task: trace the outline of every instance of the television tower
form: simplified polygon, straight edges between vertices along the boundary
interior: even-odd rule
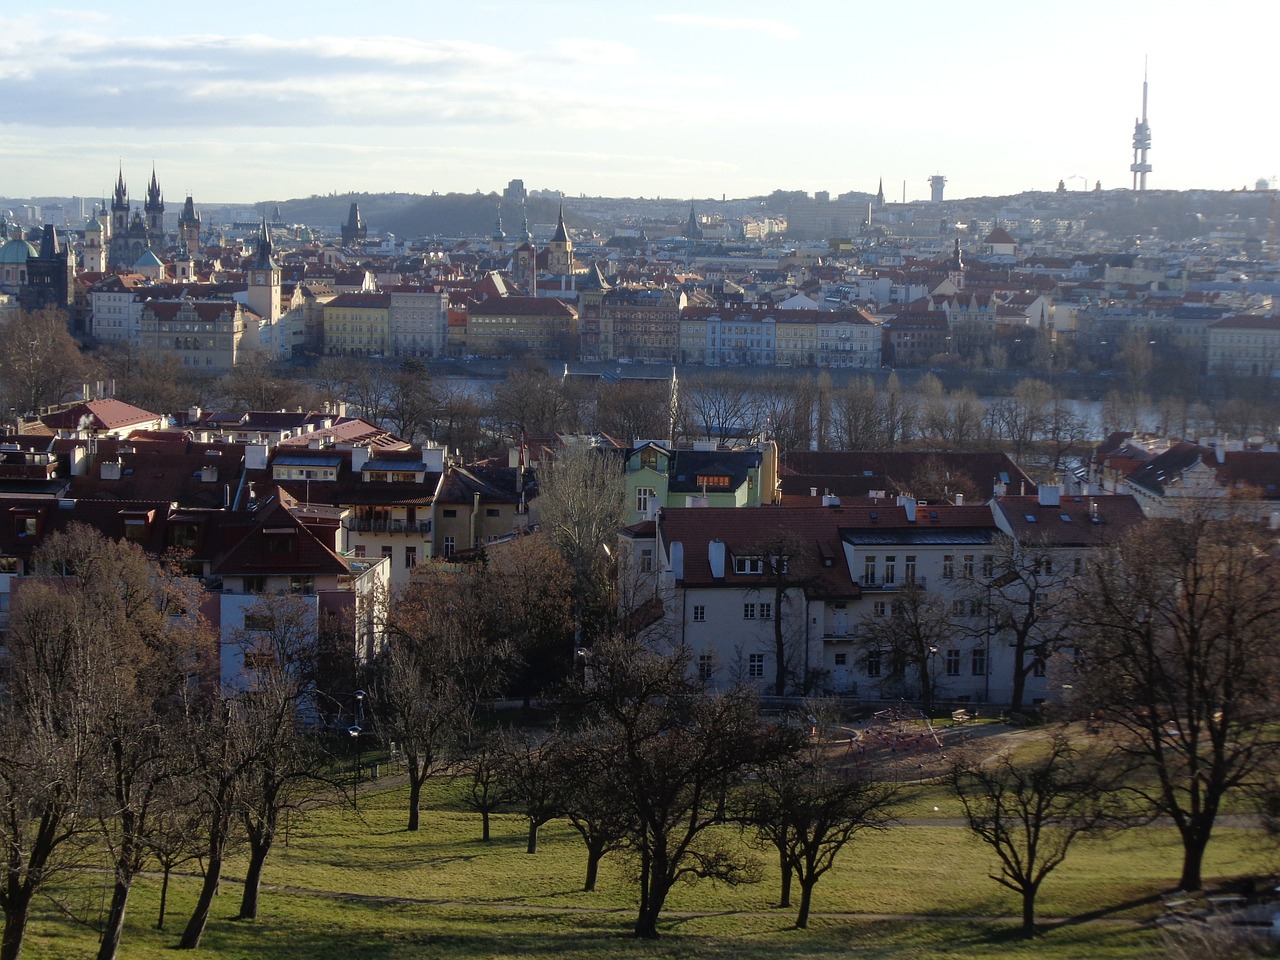
[[[1141,119],[1135,121],[1133,139],[1134,161],[1129,167],[1134,176],[1133,189],[1139,192],[1145,192],[1147,175],[1153,168],[1148,161],[1148,151],[1151,146],[1151,131],[1147,119],[1147,105],[1148,93],[1147,70],[1144,61],[1144,72]]]

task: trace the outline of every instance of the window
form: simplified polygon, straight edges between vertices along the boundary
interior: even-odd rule
[[[743,618],[747,620],[752,620],[756,619],[757,607],[756,603],[744,603],[743,608]]]
[[[447,536],[443,538],[442,549],[442,556],[447,558],[453,555],[455,548],[455,538],[452,536]]]
[[[1032,672],[1034,677],[1043,678],[1046,676],[1046,661],[1043,655],[1037,655],[1033,662],[1033,668]]]
[[[982,560],[982,576],[987,579],[994,577],[995,559],[993,554],[985,554]]]
[[[141,519],[127,519],[124,523],[124,531],[125,539],[129,541],[142,541],[146,539],[147,529],[146,521]]]
[[[840,667],[847,666],[847,653],[838,653],[834,655],[834,665]]]
[[[271,614],[253,613],[246,613],[244,616],[244,627],[246,630],[267,632],[274,629],[274,618]]]
[[[904,563],[904,577],[907,584],[911,585],[916,582],[917,574],[917,559],[915,555],[906,555]]]
[[[765,658],[763,654],[755,653],[748,656],[748,677],[755,679],[759,679],[764,677]]]
[[[773,616],[773,604],[770,602],[763,602],[759,604],[759,618],[762,620],[772,620]]]
[[[1080,576],[1083,572],[1083,558],[1079,556],[1073,557],[1073,576]]]
[[[736,573],[743,574],[758,574],[762,573],[763,567],[762,557],[748,557],[734,556],[734,569]]]
[[[266,575],[250,575],[243,577],[243,588],[246,593],[257,594],[265,593],[267,580]]]
[[[946,651],[945,662],[946,676],[959,676],[961,671],[961,652],[957,649],[950,649]]]
[[[870,585],[875,583],[876,561],[876,556],[870,555],[864,558],[864,569],[863,580],[864,584]]]
[[[882,668],[882,657],[879,649],[868,653],[866,657],[865,664],[866,673],[868,677],[880,677]]]
[[[500,517],[500,508],[486,508],[486,517],[492,518],[496,518]]]
[[[712,655],[708,654],[701,654],[698,659],[697,668],[699,681],[705,684],[711,681],[714,668],[714,659]]]
[[[636,490],[636,511],[642,513],[647,513],[649,509],[650,503],[656,496],[656,492],[654,488],[646,487],[638,487]]]
[[[705,605],[693,605],[692,618],[693,622],[705,622],[706,618],[706,610]]]
[[[654,565],[654,554],[652,548],[644,548],[640,550],[639,561],[639,569],[641,573],[649,573],[653,571]]]
[[[963,560],[963,576],[967,579],[973,579],[975,571],[975,559],[974,555],[964,555]]]
[[[413,569],[417,564],[417,546],[405,546],[404,564],[406,569]]]
[[[985,676],[987,672],[987,666],[986,649],[980,647],[974,649],[971,653],[971,672],[973,676]]]
[[[890,555],[885,557],[884,574],[884,584],[893,584],[896,579],[896,556]]]
[[[290,593],[310,595],[314,593],[314,577],[307,575],[296,575],[290,577]]]
[[[873,604],[873,615],[879,617],[885,616],[887,612],[887,601],[875,601]]]
[[[955,559],[953,555],[944,555],[942,559],[942,577],[945,579],[954,579],[954,565]]]
[[[393,555],[393,547],[389,545],[383,545],[381,548],[381,557],[387,559],[391,559]]]
[[[962,599],[952,599],[951,612],[953,616],[960,616],[964,615],[965,609],[965,601]]]
[[[696,484],[700,487],[704,488],[723,489],[729,489],[731,485],[731,479],[729,476],[717,475],[697,475],[696,480]]]
[[[442,516],[445,518],[457,518],[457,509],[442,509]]]
[[[357,559],[364,559],[366,556],[366,546],[363,544],[356,544],[353,548],[353,556]]]

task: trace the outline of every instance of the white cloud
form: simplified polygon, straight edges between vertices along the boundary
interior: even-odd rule
[[[662,23],[719,30],[734,30],[760,33],[779,39],[794,39],[800,35],[797,29],[782,21],[763,18],[743,18],[728,16],[715,16],[687,13],[656,14],[655,20]]]

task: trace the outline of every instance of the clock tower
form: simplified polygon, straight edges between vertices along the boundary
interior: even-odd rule
[[[275,323],[280,317],[281,268],[273,259],[271,242],[265,218],[263,217],[257,242],[256,254],[247,271],[248,288],[247,295],[248,306],[266,322]]]

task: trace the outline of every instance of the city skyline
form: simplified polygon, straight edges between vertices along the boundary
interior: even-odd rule
[[[351,192],[462,193],[499,191],[510,178],[572,196],[744,197],[785,190],[874,193],[882,179],[888,200],[927,198],[931,174],[946,176],[948,199],[1038,190],[1128,187],[1133,123],[1141,109],[1144,58],[1149,62],[1152,189],[1237,189],[1276,174],[1280,142],[1265,126],[1267,75],[1261,38],[1272,34],[1277,16],[1240,3],[1218,4],[1211,22],[1191,3],[1074,4],[1069,15],[1009,3],[916,5],[909,20],[859,5],[812,4],[785,11],[762,3],[647,4],[632,11],[592,4],[487,2],[469,8],[385,5],[374,18],[335,3],[308,4],[304,13],[231,2],[206,10],[140,2],[125,17],[103,14],[75,0],[50,11],[0,17],[0,74],[10,101],[0,126],[0,197],[106,196],[120,167],[136,200],[154,164],[170,203],[189,193],[203,203],[246,202]]]

